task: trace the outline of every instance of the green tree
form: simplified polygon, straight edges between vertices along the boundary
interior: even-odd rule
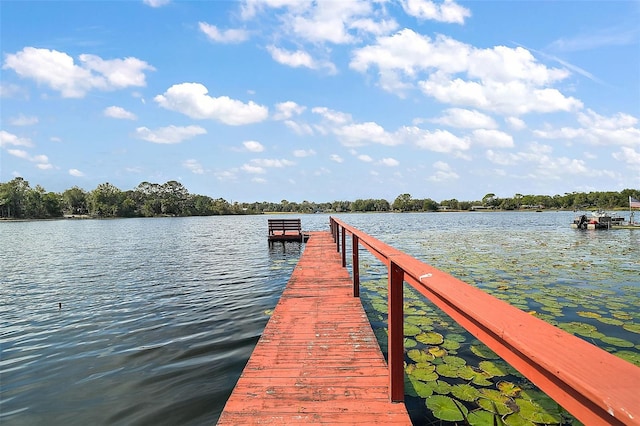
[[[90,193],[89,200],[89,213],[95,216],[106,217],[117,217],[120,213],[120,204],[122,200],[122,192],[115,186],[109,183],[104,183],[99,185]]]
[[[2,213],[2,217],[15,218],[21,218],[25,217],[25,210],[26,194],[31,189],[28,181],[25,180],[21,177],[17,177],[12,180],[0,186],[0,210]]]
[[[393,210],[406,211],[410,210],[410,206],[412,199],[411,195],[407,193],[397,196],[392,205]]]
[[[88,213],[87,202],[87,193],[79,187],[75,186],[71,188],[64,191],[62,195],[62,208],[67,214],[76,215],[76,214],[81,215]]]

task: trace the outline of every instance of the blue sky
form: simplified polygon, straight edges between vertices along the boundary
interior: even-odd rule
[[[233,201],[323,201],[383,198],[391,201],[404,192],[416,198],[478,200],[489,192],[500,196],[619,190],[640,186],[640,1],[607,1],[250,0],[238,1],[4,1],[0,2],[2,66],[0,88],[0,182],[19,176],[57,193],[76,185],[88,191],[107,181],[124,191],[144,182],[180,181],[190,192]]]

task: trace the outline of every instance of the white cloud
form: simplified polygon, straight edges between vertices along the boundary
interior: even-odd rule
[[[252,101],[246,103],[223,96],[215,98],[208,95],[208,90],[204,85],[197,83],[183,83],[171,86],[163,95],[158,95],[153,99],[164,108],[176,111],[195,119],[209,119],[216,120],[229,125],[242,125],[264,121],[268,116],[268,108],[257,104]]]
[[[525,122],[521,119],[517,117],[506,117],[505,120],[510,127],[515,130],[522,130],[526,128],[527,126]]]
[[[335,74],[337,71],[335,65],[327,61],[315,61],[310,54],[304,50],[290,51],[271,45],[267,47],[267,49],[273,60],[281,64],[296,68],[302,67],[312,69],[314,70],[325,69],[331,74]]]
[[[426,149],[434,152],[449,153],[459,151],[464,151],[470,149],[470,141],[466,138],[459,137],[446,130],[439,130],[431,131],[412,126],[411,127],[405,126],[398,132],[404,139],[422,149]]]
[[[312,156],[316,155],[316,153],[313,149],[305,150],[300,149],[298,150],[294,150],[293,153],[294,156],[300,158]]]
[[[138,127],[135,132],[134,137],[150,142],[161,144],[170,144],[179,143],[199,135],[205,134],[207,133],[204,128],[197,126],[188,126],[184,127],[171,125],[166,127],[162,127],[155,130],[148,129],[147,127]]]
[[[170,0],[143,0],[143,3],[151,7],[156,8],[161,7],[170,3]]]
[[[77,169],[69,169],[68,171],[69,175],[77,177],[81,177],[85,176],[85,174],[79,170]]]
[[[306,107],[299,105],[296,102],[290,101],[275,104],[276,112],[272,117],[276,120],[285,120],[289,119],[295,115],[300,115],[305,111]]]
[[[182,165],[193,173],[196,174],[204,174],[204,169],[200,162],[195,159],[189,159],[184,161],[183,161]]]
[[[18,86],[14,84],[0,83],[0,98],[11,98],[18,95],[22,93],[22,89]]]
[[[366,162],[372,162],[373,160],[369,155],[363,154],[361,154],[356,157],[361,161]]]
[[[344,159],[340,156],[336,154],[332,154],[330,157],[330,160],[335,162],[340,163],[344,162]]]
[[[400,165],[399,161],[393,158],[384,158],[379,161],[379,164],[390,167],[395,167]]]
[[[640,170],[640,152],[628,147],[622,147],[620,151],[612,154],[613,158],[619,161],[626,163],[630,166],[636,167],[636,170]]]
[[[434,174],[428,177],[428,181],[438,182],[442,182],[454,180],[459,179],[459,175],[452,170],[449,164],[441,161],[438,161],[433,164]]]
[[[472,132],[473,141],[481,145],[487,147],[510,148],[514,146],[513,136],[506,133],[498,130],[492,129],[477,129]]]
[[[582,108],[582,102],[572,97],[567,97],[550,85],[568,77],[570,73],[565,69],[550,68],[537,61],[529,51],[521,47],[511,48],[503,46],[481,49],[441,35],[434,39],[405,28],[394,35],[378,38],[375,44],[354,50],[349,67],[363,73],[374,67],[378,70],[379,84],[383,89],[400,95],[416,85],[427,95],[447,104],[464,106],[513,115],[519,115],[531,112],[575,111]]]
[[[577,120],[584,127],[567,127],[555,128],[548,126],[546,128],[534,130],[534,135],[547,139],[558,139],[575,140],[597,145],[607,146],[609,145],[630,146],[628,147],[640,146],[640,127],[635,127],[639,119],[627,114],[619,113],[611,117],[605,117],[600,115],[589,109],[585,112],[578,113]]]
[[[30,159],[30,156],[28,152],[24,150],[16,149],[8,149],[7,152],[12,155],[19,158],[26,159]]]
[[[626,128],[634,126],[638,123],[638,119],[628,114],[622,113],[618,113],[611,117],[605,117],[596,113],[592,109],[588,109],[584,112],[578,113],[578,122],[584,126],[587,127],[597,128],[605,130],[612,130],[622,128]]]
[[[22,138],[3,130],[0,130],[0,147],[6,147],[10,145],[13,146],[17,146],[32,147],[33,145],[30,139],[26,138]]]
[[[450,108],[445,110],[443,116],[432,120],[433,122],[457,128],[475,128],[494,129],[498,127],[497,123],[489,116],[478,111],[458,108]]]
[[[105,60],[95,55],[83,54],[79,56],[79,64],[75,63],[73,58],[65,53],[54,50],[26,47],[22,51],[4,56],[6,57],[2,69],[13,69],[20,77],[34,80],[39,84],[45,85],[59,92],[66,98],[83,98],[88,91],[95,89],[106,91],[121,89],[133,86],[139,87],[146,85],[144,71],[153,71],[154,67],[139,59],[132,57],[121,59]]]
[[[19,149],[7,149],[8,153],[13,156],[36,163],[36,167],[43,170],[52,169],[53,167],[49,162],[48,156],[42,154],[33,156],[30,155],[27,151]]]
[[[329,43],[334,44],[347,44],[355,42],[361,36],[385,34],[396,29],[398,25],[393,19],[388,17],[383,4],[366,0],[333,1],[287,0],[246,0],[242,8],[242,15],[244,19],[251,19],[258,13],[268,8],[275,9],[282,13],[278,16],[282,24],[280,28],[283,37],[290,39],[306,41],[316,45]]]
[[[240,29],[234,29],[220,30],[214,25],[209,24],[205,22],[199,22],[199,27],[200,31],[204,33],[210,39],[216,42],[223,43],[240,43],[245,41],[249,38],[249,34],[247,31]]]
[[[260,184],[264,184],[267,183],[267,180],[263,178],[259,177],[255,177],[251,179],[252,182]]]
[[[360,123],[350,124],[339,127],[333,129],[333,133],[337,135],[345,146],[352,147],[363,146],[372,143],[378,143],[384,145],[392,146],[400,144],[402,141],[386,131],[383,127],[373,122],[366,122],[364,123]]]
[[[284,122],[285,126],[291,130],[295,133],[299,135],[310,135],[314,133],[313,128],[309,125],[305,123],[299,123],[292,120],[285,120]]]
[[[324,119],[329,121],[333,124],[338,125],[345,124],[351,121],[352,119],[350,114],[332,110],[325,107],[314,107],[312,110],[313,113],[321,115]]]
[[[241,15],[243,19],[250,19],[254,17],[265,8],[272,8],[277,9],[288,8],[295,12],[297,10],[302,11],[312,7],[312,0],[243,0],[241,7]]]
[[[258,152],[262,152],[265,150],[264,146],[260,143],[259,142],[250,140],[251,141],[244,141],[243,144],[244,148],[248,151],[257,153]]]
[[[251,174],[261,174],[266,173],[266,171],[263,167],[257,166],[250,164],[245,164],[240,168],[244,171]]]
[[[10,118],[8,123],[14,126],[28,126],[33,125],[38,123],[38,117],[34,116],[26,116],[23,114],[18,115],[20,116]]]
[[[136,115],[128,111],[121,107],[115,106],[110,106],[104,109],[103,114],[108,117],[119,119],[135,120],[137,119]]]
[[[459,78],[451,80],[440,75],[433,74],[426,80],[418,83],[424,93],[444,103],[467,106],[505,114],[515,114],[520,115],[534,112],[541,113],[549,113],[559,111],[574,111],[583,108],[582,102],[572,97],[565,97],[558,89],[548,88],[535,88],[521,81],[515,80],[507,83],[494,81],[477,82],[473,81],[466,81]]]
[[[463,24],[465,19],[471,16],[471,12],[466,8],[459,5],[453,0],[445,0],[441,3],[437,4],[430,0],[402,0],[401,3],[403,8],[408,15],[421,19],[425,19],[451,23]]]
[[[283,159],[254,159],[250,162],[261,167],[272,168],[279,168],[296,165],[295,163],[289,160]]]

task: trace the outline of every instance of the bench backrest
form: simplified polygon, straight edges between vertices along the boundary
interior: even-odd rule
[[[268,222],[269,232],[270,234],[276,231],[297,231],[300,233],[302,232],[301,225],[301,219],[269,219]]]

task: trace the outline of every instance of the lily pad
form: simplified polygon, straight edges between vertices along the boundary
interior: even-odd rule
[[[454,351],[458,350],[461,346],[459,342],[451,340],[447,340],[446,336],[444,341],[440,346],[449,351]]]
[[[404,336],[416,336],[422,332],[422,330],[417,326],[412,324],[404,323],[403,327],[404,331]]]
[[[502,394],[510,397],[514,397],[518,395],[522,389],[518,386],[513,383],[504,381],[502,381],[497,384],[497,388],[499,389]]]
[[[504,417],[503,421],[505,425],[510,426],[536,426],[536,424],[529,420],[523,417],[518,413],[513,413]]]
[[[605,336],[600,338],[603,342],[616,346],[621,347],[625,347],[627,348],[634,347],[634,343],[624,339],[610,336]]]
[[[407,352],[408,357],[414,361],[417,362],[425,362],[432,361],[434,358],[433,354],[430,353],[423,350],[416,349],[412,349]]]
[[[479,386],[490,386],[494,383],[488,380],[493,376],[485,372],[476,372],[472,379],[472,383]]]
[[[434,395],[426,399],[426,404],[436,418],[447,421],[462,421],[468,413],[468,409],[463,405],[457,402],[453,399],[449,397],[441,395]]]
[[[486,359],[499,359],[499,356],[492,351],[492,350],[485,346],[475,345],[471,345],[470,350],[477,356]]]
[[[427,326],[431,325],[434,321],[430,318],[425,316],[406,316],[403,322],[419,326]]]
[[[623,326],[624,329],[630,332],[636,333],[640,333],[640,324],[638,323],[624,323]]]
[[[447,353],[443,348],[437,347],[432,347],[428,349],[428,352],[432,354],[433,356],[437,358],[445,356]]]
[[[502,416],[513,413],[513,410],[505,403],[509,400],[505,398],[504,402],[499,402],[484,398],[480,398],[475,401],[481,408],[488,411]]]
[[[435,382],[432,382],[433,389],[436,393],[444,395],[450,393],[451,389],[451,385],[445,381],[439,380]]]
[[[587,337],[592,337],[593,333],[597,331],[596,327],[590,324],[578,322],[570,322],[566,323],[562,323],[558,325],[558,327],[568,332],[568,333],[581,335]]]
[[[624,324],[624,322],[618,319],[614,318],[604,317],[599,317],[601,318],[597,318],[597,320],[605,324],[619,326]]]
[[[405,349],[414,348],[417,346],[417,342],[414,340],[410,338],[405,338],[404,341],[404,347]]]
[[[438,379],[438,374],[434,371],[435,365],[434,368],[417,368],[411,372],[411,376],[418,380],[426,382],[434,381]]]
[[[437,365],[436,370],[438,374],[445,377],[454,378],[458,377],[458,373],[457,372],[459,368],[459,367],[452,365],[444,363],[445,364]]]
[[[445,334],[445,339],[448,340],[455,341],[461,343],[466,341],[466,339],[464,335],[455,333]]]
[[[468,402],[474,401],[480,396],[480,392],[472,386],[468,384],[458,384],[460,385],[455,385],[451,387],[451,394],[457,398],[464,401],[470,401]]]
[[[466,365],[466,360],[462,358],[454,356],[449,356],[449,355],[443,357],[443,361],[447,364],[454,366],[461,367],[465,365]]]
[[[418,397],[425,398],[430,397],[433,393],[433,387],[426,383],[418,380],[410,380],[411,386]]]
[[[442,335],[435,332],[430,331],[428,332],[422,333],[415,336],[417,341],[429,345],[438,345],[443,343],[444,339]]]
[[[531,401],[522,399],[516,399],[515,401],[519,409],[519,415],[536,423],[551,424],[557,424],[561,422],[562,418],[559,412],[552,412],[537,404]]]
[[[624,350],[619,351],[615,352],[615,355],[635,365],[640,367],[640,352],[635,352]]]
[[[575,313],[581,317],[590,318],[600,318],[603,316],[600,314],[595,312],[579,311]]]
[[[504,367],[503,369],[500,365],[490,361],[481,361],[479,364],[479,368],[492,376],[506,376],[508,373]]]
[[[487,426],[500,425],[500,421],[499,418],[497,419],[495,414],[491,412],[483,410],[475,410],[470,412],[467,418],[468,423],[472,426]]]

